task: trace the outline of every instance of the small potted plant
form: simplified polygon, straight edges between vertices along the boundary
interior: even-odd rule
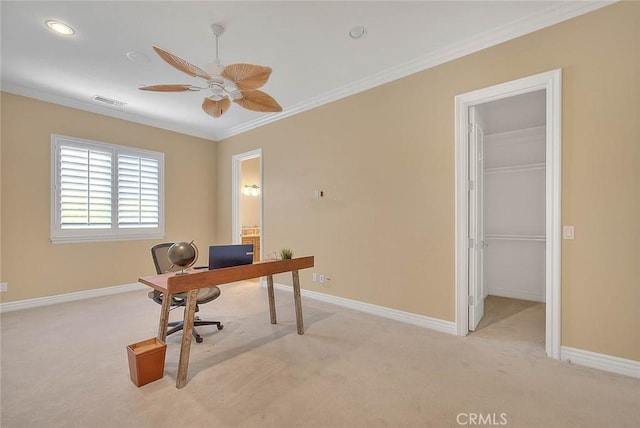
[[[287,248],[283,248],[280,253],[281,259],[285,260],[286,259],[292,259],[293,253],[291,249]]]

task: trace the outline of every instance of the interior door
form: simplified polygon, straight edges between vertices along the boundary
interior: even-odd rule
[[[485,246],[484,238],[483,203],[483,132],[479,115],[476,107],[470,107],[469,112],[469,189],[469,247],[468,251],[469,263],[469,329],[474,332],[484,313],[484,296],[485,298],[483,279],[483,254]]]

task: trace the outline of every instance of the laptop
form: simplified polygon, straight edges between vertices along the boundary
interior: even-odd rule
[[[240,244],[238,245],[215,245],[209,247],[209,264],[208,268],[211,270],[242,265],[252,264],[254,252],[253,249],[253,244]]]

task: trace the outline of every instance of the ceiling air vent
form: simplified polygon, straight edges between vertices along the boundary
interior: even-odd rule
[[[93,100],[107,104],[118,107],[124,107],[127,103],[120,101],[104,97],[99,95],[94,95]]]

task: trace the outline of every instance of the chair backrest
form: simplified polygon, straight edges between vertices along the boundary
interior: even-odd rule
[[[168,257],[168,250],[174,244],[171,242],[158,244],[152,247],[151,252],[157,274],[160,274],[182,270],[179,266],[176,266],[171,263]],[[203,298],[199,293],[199,299],[198,303],[206,303],[217,298],[220,293],[215,294],[207,293],[207,291],[218,287],[214,286],[209,288],[204,288],[200,290],[204,296]],[[186,301],[185,293],[180,293],[172,296],[171,306],[184,306]],[[149,293],[149,297],[157,303],[162,305],[163,294],[159,291],[154,289]],[[196,304],[196,313],[198,310],[198,304]]]
[[[169,260],[168,256],[168,252],[169,248],[173,245],[173,241],[168,243],[164,243],[158,244],[152,247],[151,251],[153,259],[157,274],[161,274],[169,272],[174,272],[182,269],[181,268],[172,264]]]

